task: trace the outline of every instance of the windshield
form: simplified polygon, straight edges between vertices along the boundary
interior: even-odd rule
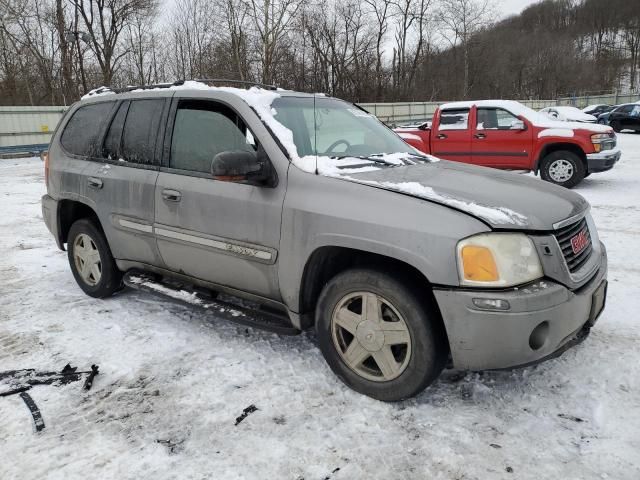
[[[275,119],[291,131],[298,155],[302,157],[312,155],[335,157],[364,157],[384,153],[407,153],[416,154],[415,150],[373,116],[346,102],[324,97],[279,97],[273,101],[272,106]]]

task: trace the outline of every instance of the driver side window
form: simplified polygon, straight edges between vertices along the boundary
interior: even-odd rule
[[[218,153],[233,151],[257,151],[257,143],[254,136],[237,114],[227,107],[215,102],[186,100],[181,101],[176,112],[171,145],[170,168],[202,173],[210,173],[212,160]]]
[[[477,111],[477,130],[508,130],[512,128],[513,124],[519,120],[516,116],[505,110],[497,108],[479,108]]]

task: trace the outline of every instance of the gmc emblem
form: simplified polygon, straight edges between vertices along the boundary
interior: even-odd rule
[[[574,254],[578,254],[584,250],[588,245],[589,241],[586,229],[578,233],[578,234],[571,238],[571,243],[572,249]]]

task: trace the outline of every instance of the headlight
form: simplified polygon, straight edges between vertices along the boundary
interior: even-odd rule
[[[602,148],[602,143],[613,140],[612,139],[612,137],[608,134],[595,134],[591,135],[591,140],[593,145],[596,152],[600,152]]]
[[[461,285],[470,286],[499,287],[508,287],[523,284],[543,277],[542,267],[535,247],[530,238],[523,234],[515,233],[488,233],[470,237],[459,242],[457,246],[458,271]]]

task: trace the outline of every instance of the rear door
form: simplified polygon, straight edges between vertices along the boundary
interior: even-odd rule
[[[155,231],[159,250],[165,263],[170,270],[235,289],[276,300],[280,299],[277,272],[277,263],[282,209],[287,179],[281,176],[275,187],[249,185],[229,179],[225,181],[211,177],[211,161],[216,154],[227,151],[258,150],[260,141],[239,114],[226,103],[203,98],[176,98],[173,103],[166,140],[165,163],[158,178],[155,196]],[[259,122],[256,116],[252,121]]]
[[[493,167],[519,169],[529,169],[531,164],[533,141],[531,128],[517,129],[513,127],[520,123],[520,119],[508,111],[501,108],[477,108],[476,113],[476,119],[474,123],[472,147],[474,164]]]
[[[460,108],[458,109],[449,109],[440,111],[437,119],[434,123],[431,135],[432,154],[440,158],[467,163],[472,163],[471,135],[470,122],[470,108]]]
[[[125,100],[119,102],[107,128],[99,158],[92,162],[85,172],[89,195],[95,206],[111,248],[114,258],[158,266],[162,265],[152,230],[154,211],[155,184],[158,176],[160,150],[156,141],[163,131],[163,118],[167,113],[169,98],[156,98]]]

